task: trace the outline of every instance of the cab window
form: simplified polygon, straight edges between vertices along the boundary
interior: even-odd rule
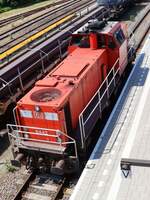
[[[120,28],[119,30],[115,32],[114,36],[117,42],[121,45],[125,40],[125,36],[122,30]]]
[[[105,35],[101,34],[99,34],[97,35],[98,43],[98,48],[102,48],[106,47],[106,42]]]
[[[108,39],[108,46],[111,50],[112,49],[116,48],[116,45],[113,39],[113,37],[109,36]]]
[[[79,46],[80,44],[81,38],[82,40],[82,35],[76,35],[72,37],[70,45],[74,45]]]
[[[90,48],[90,40],[88,35],[85,36],[84,35],[80,41],[80,43],[79,47],[82,48]]]
[[[78,47],[82,48],[89,48],[90,47],[90,43],[89,36],[87,35],[75,35],[74,37],[73,35],[70,45],[80,46]]]

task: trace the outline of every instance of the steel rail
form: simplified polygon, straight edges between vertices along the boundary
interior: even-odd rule
[[[30,182],[35,178],[35,174],[33,173],[29,173],[29,174],[26,178],[23,185],[21,185],[17,193],[13,199],[14,200],[20,200],[22,197],[23,192],[26,191],[29,186]]]
[[[141,15],[140,15],[135,23],[134,25],[133,23],[132,30],[130,27],[130,31],[129,33],[130,39],[132,42],[132,43],[136,43],[134,45],[135,50],[137,50],[145,36],[150,27],[150,22],[149,18],[147,21],[148,16],[150,19],[149,14],[150,16],[150,5],[148,5],[145,11],[146,12],[142,12]],[[139,32],[139,33],[143,32],[142,33],[138,38],[139,39],[135,39],[135,34]],[[140,28],[140,27],[143,23],[144,24],[146,25],[142,28],[142,32]],[[136,42],[133,42],[134,40]]]
[[[36,40],[43,35],[49,32],[50,31],[51,31],[64,23],[68,22],[70,20],[74,17],[76,16],[72,14],[67,16],[66,16],[63,18],[52,24],[46,28],[39,32],[35,34],[34,34],[30,37],[26,39],[21,42],[10,48],[4,52],[0,54],[0,60],[2,60],[8,56],[15,52],[19,49]]]
[[[48,25],[45,25],[45,28],[38,33],[35,34],[35,29],[33,33],[33,29],[30,34],[30,32],[27,34],[31,36],[27,36],[29,37],[25,39],[24,36],[28,33],[25,33],[22,35],[14,39],[6,44],[2,45],[4,46],[1,45],[1,48],[5,48],[5,50],[2,50],[0,56],[0,60],[2,60],[11,54],[16,51],[16,49],[19,49],[20,45],[22,48],[22,44],[24,46],[32,41],[33,43],[33,35],[39,35],[41,34],[39,33],[43,33],[42,35],[49,32],[47,26],[48,28]],[[83,8],[89,4],[90,4],[95,1],[89,2],[90,1],[86,2],[87,3],[81,5],[79,9],[77,4],[76,7],[71,9],[67,14],[66,16],[66,12],[65,10],[64,14],[59,14],[60,17],[61,15],[60,19],[62,19],[62,24],[64,23],[64,19],[63,21],[62,17],[67,18],[67,15],[72,14],[73,16],[73,13],[78,11],[79,10]],[[42,29],[42,26],[44,25],[39,25],[39,27],[37,27],[37,30],[40,26],[41,28],[39,29]],[[50,27],[52,22],[48,21]],[[48,31],[44,31],[44,29],[46,30]],[[65,20],[66,22],[68,21],[66,20]],[[56,26],[52,27],[55,28],[55,27]],[[8,49],[7,47],[8,44]],[[19,38],[19,42],[18,40]],[[15,41],[15,45],[14,43]],[[56,23],[57,25],[57,22]],[[51,28],[50,29],[51,31]],[[26,41],[28,42],[25,42]],[[15,47],[16,45],[16,48]]]
[[[54,19],[58,16],[54,16],[54,17],[51,15],[58,13],[56,12],[62,11],[66,8],[69,8],[67,7],[77,4],[73,1],[74,2],[70,1],[68,2],[70,3],[66,3],[58,7],[54,8],[54,9],[49,11],[49,10],[47,11],[41,16],[36,17],[16,27],[12,29],[8,30],[7,31],[0,34],[0,38],[1,40],[6,38],[7,37],[8,37],[13,34],[23,29],[24,28],[26,28],[33,25],[34,23],[44,20],[46,16],[47,17],[52,16],[52,20],[53,19]],[[79,2],[79,1],[80,0],[76,1]],[[47,18],[50,20],[51,20],[51,19]]]
[[[27,191],[30,187],[30,185],[34,180],[36,178],[36,174],[37,173],[33,172],[29,174],[25,180],[23,184],[24,185],[21,185],[17,193],[13,199],[11,200],[20,200],[24,199],[24,196]],[[58,182],[57,186],[57,190],[54,194],[53,192],[51,193],[47,196],[46,196],[47,198],[50,197],[50,200],[56,200],[58,197],[66,181],[66,178],[64,177],[60,177],[61,183]],[[41,186],[41,192],[43,188]],[[40,195],[41,197],[43,196],[41,195]],[[28,193],[31,194],[33,193]],[[45,197],[44,195],[43,197]],[[54,179],[55,181],[55,178]],[[53,186],[53,183],[52,184]],[[50,188],[50,185],[49,186]],[[51,195],[53,196],[50,196]]]
[[[0,20],[0,28],[6,25],[12,23],[10,22],[14,22],[20,19],[27,17],[36,13],[44,10],[49,8],[53,6],[57,6],[58,5],[63,4],[69,1],[70,0],[62,0],[58,2],[50,3],[49,5],[43,6],[39,8],[33,9],[29,11],[21,13],[21,14],[16,15]]]

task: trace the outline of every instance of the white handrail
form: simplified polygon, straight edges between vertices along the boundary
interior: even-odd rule
[[[81,137],[82,149],[84,146],[84,138],[86,137],[85,132],[85,125],[88,121],[92,115],[93,113],[100,104],[100,113],[101,111],[101,101],[106,94],[106,92],[108,97],[109,95],[109,88],[113,81],[115,85],[116,84],[115,81],[116,76],[120,70],[120,68],[116,68],[118,69],[116,71],[115,68],[117,64],[118,62],[119,64],[119,57],[114,64],[112,68],[107,75],[105,79],[100,86],[96,92],[90,100],[86,106],[80,114],[79,117],[79,124]],[[98,101],[94,107],[91,112],[88,116],[84,122],[83,116],[85,112],[91,103],[98,94]],[[100,94],[100,92],[104,84],[106,84],[106,88],[104,92],[102,93],[104,94]],[[113,76],[109,82],[108,83],[108,78],[111,73],[113,73]]]
[[[99,88],[95,94],[91,99],[83,110],[80,114],[81,116],[83,113],[92,101],[97,94],[100,89],[101,89],[108,78],[110,74],[113,70],[113,67],[114,69],[116,65],[119,61],[119,58],[118,58],[110,71],[103,82],[102,83]]]
[[[59,130],[55,129],[40,128],[38,127],[26,126],[10,124],[7,124],[7,128],[9,137],[15,139],[17,142],[19,147],[21,141],[24,140],[32,141],[37,142],[45,143],[54,144],[62,146],[64,145],[73,144],[74,146],[75,153],[75,157],[78,158],[77,149],[77,147],[75,139],[71,137]],[[22,134],[26,134],[46,137],[50,137],[62,139],[61,138],[62,135],[66,137],[72,141],[64,141],[58,140],[60,141],[54,141],[44,140],[32,138],[29,137],[29,138],[22,137],[21,133]],[[43,131],[55,132],[56,134],[52,135],[54,134],[41,133],[37,133],[35,132],[20,130],[23,129],[23,128],[36,130]],[[57,134],[58,133],[60,134]]]

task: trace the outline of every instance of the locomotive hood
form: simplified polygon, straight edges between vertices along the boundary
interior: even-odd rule
[[[103,49],[101,49],[93,51],[89,49],[79,49],[79,48],[73,52],[62,62],[58,65],[59,66],[44,78],[45,79],[40,80],[36,83],[34,88],[28,93],[17,103],[18,107],[42,107],[48,107],[48,109],[53,110],[57,110],[61,109],[63,105],[67,102],[70,95],[74,88],[77,87],[82,77],[86,75],[86,72],[88,68],[100,59],[101,55],[106,51]],[[105,58],[106,60],[106,55]]]
[[[96,65],[101,62],[106,63],[107,56],[106,55],[106,50],[104,49],[93,50],[89,49],[81,49],[79,48],[75,50],[49,74],[42,80],[38,81],[33,89],[28,93],[18,102],[17,107],[19,111],[19,115],[21,119],[21,125],[31,125],[43,127],[54,128],[60,128],[60,124],[62,124],[62,118],[64,119],[65,106],[69,103],[71,111],[75,108],[76,113],[70,115],[72,115],[73,126],[75,126],[77,122],[78,118],[78,113],[81,112],[81,108],[84,106],[85,102],[89,101],[90,95],[88,99],[84,93],[84,96],[82,91],[85,87],[82,80],[86,78],[88,81],[89,69],[93,75],[92,66]],[[96,87],[91,83],[89,81],[89,91],[86,92],[87,94],[92,91],[90,87]],[[98,82],[98,77],[95,77],[95,81]],[[81,92],[77,92],[78,89]]]

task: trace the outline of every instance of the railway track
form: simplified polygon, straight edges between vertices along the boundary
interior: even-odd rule
[[[26,17],[30,16],[36,13],[47,9],[55,6],[63,4],[64,2],[68,2],[70,0],[60,0],[60,1],[53,3],[48,4],[50,5],[43,6],[39,8],[34,9],[20,14],[9,17],[5,19],[0,20],[0,28],[1,28],[20,19],[22,19]]]
[[[131,23],[129,26],[129,34],[131,43],[135,44],[134,45],[135,50],[137,50],[144,38],[147,32],[149,31],[150,27],[150,6],[149,3],[147,7],[146,7],[145,11],[143,11],[139,16],[138,15],[136,20],[135,18],[135,23]]]
[[[13,199],[14,200],[35,200],[39,199],[44,200],[56,200],[56,199],[60,193],[61,190],[64,184],[66,179],[64,177],[48,174],[40,174],[30,173],[26,178],[24,181],[23,185],[21,185],[16,195]]]
[[[13,27],[9,28],[5,30],[5,29],[3,30],[2,28],[2,32],[0,34],[0,39],[5,39],[6,37],[16,33],[24,28],[28,28],[28,26],[35,24],[33,23],[40,21],[38,20],[42,20],[46,17],[48,17],[55,13],[60,11],[64,9],[67,5],[70,5],[74,2],[70,1],[69,0],[69,4],[66,0],[64,3],[62,3],[58,6],[53,7],[53,10],[50,6],[50,9],[46,9],[45,11],[41,13],[40,11],[37,17],[37,15],[33,15],[31,19],[28,19],[28,21],[24,21],[20,24],[19,25],[17,24]]]
[[[65,11],[64,9],[66,9],[66,11],[70,11],[71,10],[70,7],[76,5],[79,1],[76,2],[76,3],[73,1],[68,2],[70,3],[66,3],[62,5],[51,10],[46,11],[42,16],[34,17],[30,20],[10,30],[8,30],[0,34],[0,39],[2,40],[6,39],[11,40],[8,42],[11,42],[12,38],[17,39],[20,33],[22,37],[24,34],[25,36],[24,29],[26,32],[31,31],[35,28],[36,28],[45,24],[47,24],[47,21],[51,21],[56,18],[59,17],[65,13]],[[59,12],[60,12],[61,10],[61,13],[56,13]],[[62,12],[63,10],[64,12]]]
[[[76,17],[74,13],[82,9],[94,2],[94,0],[92,1],[86,0],[82,1],[78,0],[76,1],[72,1],[64,5],[59,8],[59,7],[44,15],[32,20],[31,21],[26,23],[19,27],[15,28],[11,31],[0,35],[1,43],[0,49],[1,49],[0,59],[2,60],[11,54],[15,50],[14,46],[18,44],[20,44],[21,47],[26,45],[30,43],[31,40],[33,43],[33,39],[30,37],[32,36],[41,32],[39,31],[43,32],[42,36],[46,34],[48,34],[47,28],[61,20],[61,21],[68,16],[68,17],[73,14],[75,18]],[[63,20],[65,21],[60,23],[62,24],[71,19],[69,17],[68,20]],[[53,27],[58,27],[57,25]]]

